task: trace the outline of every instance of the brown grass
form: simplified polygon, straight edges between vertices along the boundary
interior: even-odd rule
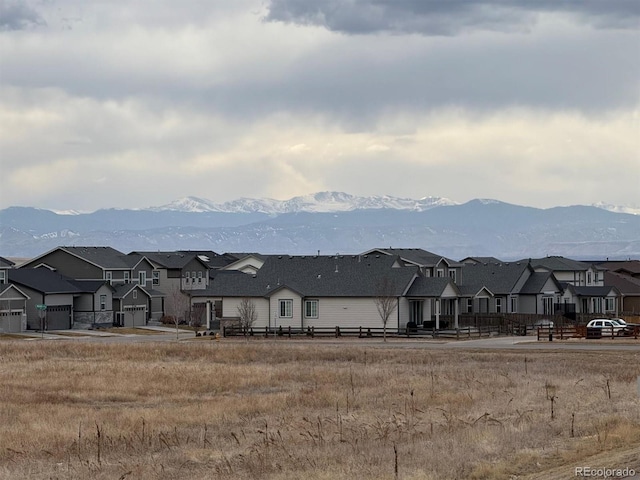
[[[397,478],[408,479],[499,478],[565,478],[570,467],[597,459],[593,467],[633,467],[640,472],[640,447],[640,403],[637,390],[640,354],[632,352],[473,352],[337,345],[275,343],[255,341],[122,344],[17,341],[0,343],[0,478],[122,479],[237,478],[296,479]]]

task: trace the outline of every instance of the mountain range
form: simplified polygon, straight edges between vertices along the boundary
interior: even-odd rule
[[[298,254],[325,253],[356,253],[376,247],[409,247],[422,248],[455,259],[471,256],[494,256],[504,260],[551,255],[561,255],[579,259],[605,258],[616,259],[640,256],[640,216],[633,210],[608,205],[559,207],[543,209],[515,205],[488,199],[479,199],[461,204],[445,198],[431,197],[415,199],[386,196],[359,197],[340,192],[320,192],[283,201],[245,198],[220,204],[196,197],[187,197],[163,206],[143,209],[104,209],[89,213],[58,212],[28,207],[10,207],[0,211],[0,255],[6,257],[33,257],[61,245],[107,245],[127,253],[133,250],[212,250],[220,252],[249,252]]]

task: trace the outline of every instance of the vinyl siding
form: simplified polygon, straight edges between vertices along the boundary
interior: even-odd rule
[[[271,326],[287,328],[285,327],[300,328],[303,326],[302,319],[302,298],[296,293],[288,289],[283,289],[276,292],[270,299],[270,319],[272,319]],[[292,317],[280,317],[280,300],[292,300]]]
[[[328,327],[332,328],[336,326],[354,328],[362,326],[364,328],[383,328],[383,323],[377,310],[374,298],[356,298],[343,297],[339,298],[319,298],[318,311],[318,319],[304,319],[304,328],[309,326],[322,327]],[[389,319],[387,326],[388,329],[396,329],[398,325],[398,314],[396,308]]]
[[[263,328],[269,324],[269,303],[268,299],[262,298],[251,298],[256,307],[257,319],[253,326],[255,328]],[[226,297],[222,299],[222,318],[231,318],[238,317],[238,307],[243,299],[239,297]]]

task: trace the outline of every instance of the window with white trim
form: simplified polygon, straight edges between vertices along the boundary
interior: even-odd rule
[[[152,285],[156,286],[159,285],[160,285],[160,273],[158,270],[154,270],[153,272],[152,270]]]
[[[279,309],[280,315],[278,315],[282,318],[291,318],[293,315],[293,300],[291,299],[281,299],[279,302]]]
[[[100,310],[104,311],[105,309],[106,311],[106,304],[107,296],[105,295],[100,295]]]
[[[318,318],[318,301],[317,299],[313,299],[311,300],[305,300],[305,317],[308,318]]]
[[[495,298],[495,303],[496,313],[502,313],[502,298],[498,297]]]
[[[511,309],[511,313],[517,313],[518,311],[518,300],[516,296],[512,296],[511,298],[510,296]]]
[[[132,294],[132,298],[135,299],[137,299],[138,295],[138,291],[137,290],[133,290]]]
[[[140,271],[139,274],[139,283],[141,286],[145,286],[146,284],[146,271]]]
[[[437,277],[444,277],[444,269],[437,269]]]
[[[202,283],[202,271],[198,271],[197,274],[197,281],[198,283]]]
[[[113,275],[112,271],[105,271],[105,280],[110,284],[111,284],[113,279]]]
[[[467,313],[473,313],[473,298],[468,298],[467,301]]]
[[[6,271],[4,270],[0,270],[0,284],[5,284],[6,282]]]
[[[130,283],[130,272],[126,271],[124,272],[123,273],[124,279],[124,283],[126,284]]]
[[[186,271],[188,272],[185,272],[185,283],[187,283],[188,284],[190,280],[190,272]]]
[[[456,279],[456,270],[449,270],[449,276],[455,283]]]

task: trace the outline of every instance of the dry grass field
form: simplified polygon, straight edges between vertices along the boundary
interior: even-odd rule
[[[640,402],[636,378],[640,375],[640,353],[538,352],[430,350],[363,346],[350,343],[336,346],[252,340],[245,341],[106,344],[71,341],[0,341],[0,478],[43,479],[221,479],[244,478],[279,479],[470,479],[573,478],[573,466],[633,468],[640,472]]]

